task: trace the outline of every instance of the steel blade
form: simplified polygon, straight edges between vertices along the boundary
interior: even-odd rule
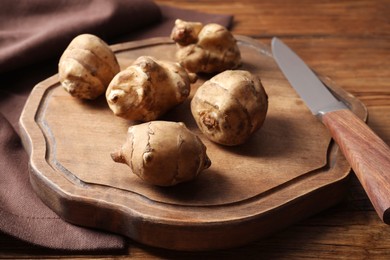
[[[336,98],[297,54],[294,53],[290,48],[277,38],[273,38],[271,45],[273,55],[276,62],[289,82],[305,102],[314,115],[321,117],[324,114],[328,112],[343,109],[347,109],[347,106]]]

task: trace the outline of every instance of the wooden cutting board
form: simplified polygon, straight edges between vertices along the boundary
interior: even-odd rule
[[[30,156],[30,177],[34,190],[46,204],[65,220],[78,225],[97,228],[122,234],[142,243],[154,246],[179,250],[209,250],[238,246],[270,234],[333,205],[342,199],[345,193],[350,167],[322,124],[312,115],[278,69],[267,46],[244,36],[237,36],[243,60],[242,69],[248,70],[259,75],[269,97],[269,110],[264,125],[246,144],[235,147],[226,147],[210,142],[199,132],[189,110],[189,100],[164,116],[163,120],[182,121],[203,140],[213,165],[194,181],[167,188],[148,185],[132,174],[127,166],[113,162],[109,154],[118,149],[125,140],[127,128],[135,123],[115,116],[108,107],[104,97],[91,101],[81,101],[72,97],[61,88],[57,74],[38,84],[33,90],[26,104],[20,120],[23,142]],[[176,45],[166,38],[156,38],[143,41],[125,43],[112,46],[123,69],[141,55],[153,56],[159,59],[175,60]],[[351,108],[360,118],[365,119],[368,113],[362,103],[327,79],[323,78],[328,87],[349,104]],[[192,87],[192,94],[208,77],[202,76]]]

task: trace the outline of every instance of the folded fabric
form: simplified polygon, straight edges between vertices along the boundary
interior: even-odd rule
[[[1,2],[0,17],[0,71],[7,71],[41,61],[59,53],[74,36],[86,31],[104,38],[116,37],[120,34],[134,31],[159,21],[161,17],[160,9],[152,1],[142,0],[83,0],[75,1],[59,0],[55,1],[43,0],[5,0]]]
[[[28,157],[22,146],[18,135],[17,123],[24,104],[32,88],[36,84],[57,71],[58,58],[71,39],[80,33],[92,33],[101,37],[109,43],[159,36],[168,36],[176,18],[205,22],[216,22],[228,27],[233,19],[228,15],[212,15],[157,5],[151,1],[143,0],[98,0],[66,1],[36,0],[27,1],[19,0],[3,0],[0,9],[0,231],[25,241],[41,246],[65,250],[119,250],[126,247],[125,237],[73,225],[64,221],[42,203],[35,194],[29,182],[28,171]]]

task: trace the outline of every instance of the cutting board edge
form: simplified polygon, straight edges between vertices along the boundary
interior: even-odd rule
[[[150,216],[139,214],[122,205],[114,207],[112,203],[95,198],[86,200],[83,195],[74,190],[67,190],[53,183],[47,178],[42,178],[42,174],[37,174],[36,170],[33,165],[30,169],[30,181],[34,190],[44,203],[66,221],[74,224],[92,228],[99,229],[124,235],[138,242],[151,246],[175,250],[192,251],[205,251],[232,248],[246,244],[265,237],[301,220],[319,213],[341,202],[346,196],[348,188],[349,173],[331,183],[326,184],[305,194],[298,196],[284,204],[276,205],[273,209],[250,216],[222,221],[198,223],[188,223],[158,219],[150,219]],[[107,216],[113,223],[107,225]],[[72,214],[76,212],[86,214]],[[153,234],[148,237],[144,234]],[[79,220],[81,215],[83,219]],[[225,231],[220,233],[221,229]]]

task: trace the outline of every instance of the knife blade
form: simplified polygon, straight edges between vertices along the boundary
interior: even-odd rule
[[[327,128],[333,138],[340,148],[363,187],[381,220],[387,224],[390,224],[390,149],[388,145],[370,129],[368,125],[359,118],[340,100],[335,97],[316,75],[305,63],[301,58],[279,39],[275,37],[272,39],[271,46],[273,57],[281,70],[291,85],[307,105],[313,114],[318,117]]]

